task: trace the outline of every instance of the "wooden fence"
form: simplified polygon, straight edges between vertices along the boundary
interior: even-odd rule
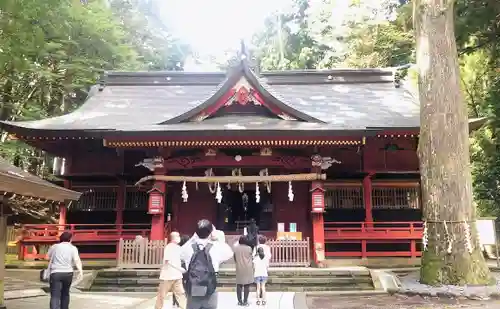
[[[141,239],[131,240],[121,239],[119,243],[119,251],[117,265],[120,268],[158,268],[162,265],[163,251],[167,241],[151,241],[146,238]],[[267,244],[270,245],[272,257],[270,263],[270,267],[306,267],[310,266],[310,242],[308,237],[306,240],[268,240]]]
[[[268,240],[267,243],[271,249],[271,256],[270,266],[277,267],[306,267],[310,266],[310,242],[308,237],[304,240],[293,240],[289,239],[277,240]]]
[[[167,242],[166,240],[157,240],[151,241],[146,238],[141,239],[129,240],[120,239],[119,246],[119,251],[117,264],[119,268],[157,268],[161,266],[162,262],[164,248]]]
[[[18,252],[16,240],[16,238],[18,231],[14,226],[8,226],[7,229],[7,249],[6,253],[9,254],[17,254]]]

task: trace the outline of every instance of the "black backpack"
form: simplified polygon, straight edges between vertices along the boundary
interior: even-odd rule
[[[192,244],[193,251],[193,255],[190,261],[187,272],[187,282],[186,291],[189,296],[196,297],[204,297],[212,295],[215,291],[217,286],[217,280],[216,275],[209,252],[213,245],[209,243],[204,248],[200,249],[197,244]]]

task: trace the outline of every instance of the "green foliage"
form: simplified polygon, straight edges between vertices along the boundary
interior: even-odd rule
[[[387,0],[375,7],[371,7],[371,3],[366,1],[352,1],[350,5],[344,6],[337,1],[329,0],[314,3],[304,0],[296,0],[288,13],[276,13],[266,20],[265,30],[257,34],[254,39],[254,45],[258,46],[256,54],[262,69],[301,69],[347,67],[383,67],[403,65],[413,61],[414,38],[411,29],[411,8],[409,4],[403,5]],[[391,21],[386,18],[380,18],[393,13],[397,13],[397,18]]]
[[[131,0],[90,0],[83,3],[79,0],[48,0],[44,1],[26,0],[0,0],[0,120],[33,120],[56,116],[69,112],[79,106],[87,96],[87,90],[105,70],[133,70],[172,69],[181,70],[183,61],[189,50],[178,42],[172,39],[163,25],[151,22],[154,18],[142,2]],[[51,159],[42,152],[15,141],[8,141],[5,132],[1,138],[2,145],[0,154],[25,169],[40,174],[45,174],[51,165]]]
[[[474,194],[480,215],[489,216],[500,216],[500,192],[499,188],[500,170],[500,138],[498,134],[500,126],[500,53],[500,25],[497,20],[500,15],[500,4],[496,1],[458,0],[456,7],[457,16],[456,21],[457,44],[461,54],[461,63],[463,88],[469,108],[469,116],[474,117],[489,117],[487,125],[472,136],[471,143],[471,158],[473,170]]]
[[[282,12],[274,14],[265,21],[265,29],[262,33],[257,33],[254,38],[254,45],[259,47],[255,54],[260,63],[261,69],[266,70],[299,69],[311,69],[316,68],[317,63],[321,60],[328,49],[328,47],[317,42],[311,35],[309,29],[309,24],[307,16],[307,11],[309,8],[309,1],[305,0],[294,0],[292,6],[288,12]]]

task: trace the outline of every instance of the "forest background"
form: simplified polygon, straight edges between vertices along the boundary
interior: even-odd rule
[[[84,102],[90,88],[105,70],[183,70],[194,65],[209,65],[224,70],[236,60],[238,45],[223,54],[233,56],[204,55],[173,35],[160,16],[154,0],[0,0],[0,120],[31,120],[57,116],[73,111]],[[411,0],[348,0],[339,19],[337,8],[339,0],[310,1],[306,0],[291,0],[287,8],[268,15],[262,28],[254,34],[248,45],[253,63],[260,70],[301,69],[323,69],[345,67],[367,68],[394,67],[410,91],[415,91],[415,74],[412,69],[415,61],[415,45]],[[462,86],[469,109],[469,118],[488,117],[487,124],[471,136],[471,159],[473,170],[474,198],[481,216],[500,216],[500,0],[456,0],[455,12],[457,46],[460,59]],[[6,132],[1,133],[0,155],[19,167],[49,180],[56,180],[51,177],[54,158],[15,140],[10,140]],[[50,209],[31,207],[30,215],[45,220],[53,215]]]

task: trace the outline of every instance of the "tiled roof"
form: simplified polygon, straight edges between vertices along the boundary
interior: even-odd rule
[[[257,77],[245,66],[234,68],[227,76],[223,73],[157,72],[109,72],[101,84],[94,87],[86,102],[77,110],[67,115],[36,121],[4,123],[9,131],[14,127],[32,130],[56,130],[97,131],[101,130],[122,131],[142,131],[147,130],[178,131],[225,130],[229,126],[238,127],[242,130],[250,128],[257,122],[262,123],[256,127],[265,130],[328,130],[355,130],[369,128],[415,128],[419,126],[419,106],[416,100],[403,88],[396,87],[391,70],[375,69],[352,69],[321,71],[298,71],[264,72]],[[296,116],[297,120],[261,119],[257,120],[243,117],[222,117],[218,119],[206,119],[202,122],[183,122],[191,115],[207,104],[213,103],[221,93],[233,86],[229,83],[242,76],[257,84],[257,91],[265,92],[265,99],[273,100],[281,109]]]

